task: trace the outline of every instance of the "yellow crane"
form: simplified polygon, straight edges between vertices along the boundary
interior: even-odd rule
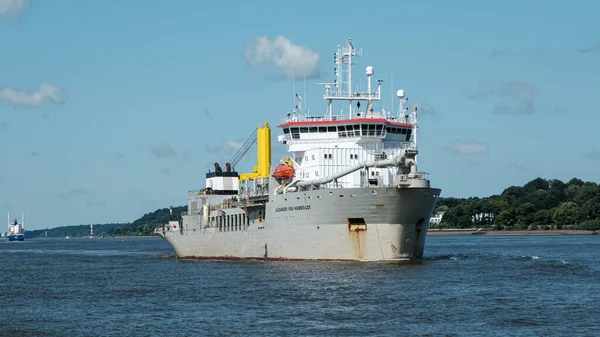
[[[268,178],[270,174],[271,160],[271,132],[268,121],[263,124],[264,125],[258,126],[256,134],[257,148],[257,166],[254,166],[252,173],[244,173],[239,175],[239,180],[242,181],[252,180],[264,178]]]

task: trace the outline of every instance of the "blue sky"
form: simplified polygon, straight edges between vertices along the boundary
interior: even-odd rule
[[[261,122],[267,121],[276,126],[293,104],[291,67],[306,69],[307,101],[313,115],[325,110],[320,82],[333,80],[332,53],[348,36],[364,49],[364,57],[359,60],[357,75],[368,65],[375,66],[375,76],[384,80],[384,106],[391,105],[391,92],[401,88],[421,109],[419,170],[432,173],[432,184],[443,189],[442,196],[464,197],[497,194],[510,185],[521,185],[535,177],[600,181],[600,149],[600,112],[594,95],[600,88],[600,2],[580,0],[570,4],[557,1],[402,1],[342,6],[338,2],[306,1],[301,5],[274,1],[246,2],[130,0],[80,1],[0,0],[0,175],[0,206],[1,214],[26,212],[26,228],[34,229],[74,224],[128,222],[158,208],[185,204],[188,190],[204,187],[204,175],[216,160],[223,165]],[[280,130],[273,128],[274,163],[285,153],[275,140]],[[250,170],[255,158],[248,157],[238,171]]]

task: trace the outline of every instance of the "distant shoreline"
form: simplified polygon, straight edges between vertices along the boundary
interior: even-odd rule
[[[600,235],[600,231],[584,230],[495,230],[470,228],[468,229],[429,229],[427,233],[428,236],[441,236],[474,235],[499,236],[575,236],[596,235]],[[125,235],[123,239],[160,239],[160,236],[131,236]],[[121,236],[105,236],[103,237],[96,237],[93,239],[121,239]],[[72,237],[69,239],[89,239],[89,237],[83,236],[81,237]],[[44,239],[44,237],[36,237],[35,239]],[[58,237],[47,237],[49,238],[55,239]]]
[[[490,230],[470,228],[471,229],[429,229],[426,235],[430,236],[464,235],[475,235],[498,236],[563,236],[567,235],[571,236],[582,235],[596,235],[600,234],[598,231],[584,230]]]
[[[61,237],[52,236],[46,237],[40,236],[42,237],[38,237],[28,238],[31,239],[65,239],[70,240],[83,239],[138,239],[161,238],[161,237],[157,235],[155,236],[137,236],[133,235],[131,236],[127,235],[121,236],[122,235],[114,236],[107,235],[101,236],[103,235],[99,236],[96,236],[93,238],[88,237],[90,236],[74,236],[67,238],[61,236]]]

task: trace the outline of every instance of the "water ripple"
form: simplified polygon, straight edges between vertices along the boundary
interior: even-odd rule
[[[512,238],[469,236],[467,237],[428,237],[427,257],[417,262],[385,263],[258,261],[204,261],[176,259],[171,248],[159,239],[47,240],[18,245],[0,244],[0,302],[6,315],[0,315],[2,334],[21,336],[192,336],[269,335],[417,336],[510,335],[529,336],[552,335],[595,335],[600,332],[597,281],[600,277],[600,246],[598,238],[544,237]]]

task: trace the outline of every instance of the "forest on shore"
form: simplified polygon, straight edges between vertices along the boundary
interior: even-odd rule
[[[536,178],[522,186],[510,186],[500,194],[482,198],[440,198],[438,202],[436,212],[444,212],[441,222],[436,228],[489,228],[497,230],[575,229],[588,230],[600,230],[600,185],[594,182],[587,182],[574,178],[565,183],[560,180]],[[162,208],[146,214],[133,222],[129,223],[93,224],[94,236],[152,236],[154,229],[171,220],[179,220],[182,212],[187,211],[187,206],[173,207],[173,215],[169,215],[169,208]],[[76,225],[51,228],[53,229],[26,231],[26,237],[84,237],[90,235],[90,225]]]
[[[549,179],[537,178],[530,181],[523,186],[512,186],[504,190],[501,194],[483,198],[440,198],[435,212],[444,212],[439,228],[490,228],[498,230],[574,229],[589,230],[600,230],[600,185],[594,182],[585,182],[575,177],[566,183],[556,179]]]
[[[95,237],[136,236],[152,236],[154,229],[171,220],[177,220],[181,217],[181,213],[187,210],[187,206],[181,206],[177,207],[173,207],[173,215],[170,215],[169,208],[162,208],[146,214],[133,222],[129,223],[94,224],[93,227],[93,233]],[[85,225],[75,225],[58,227],[49,229],[37,230],[25,230],[26,238],[45,237],[64,237],[68,236],[72,238],[81,237],[90,237],[90,224]]]

